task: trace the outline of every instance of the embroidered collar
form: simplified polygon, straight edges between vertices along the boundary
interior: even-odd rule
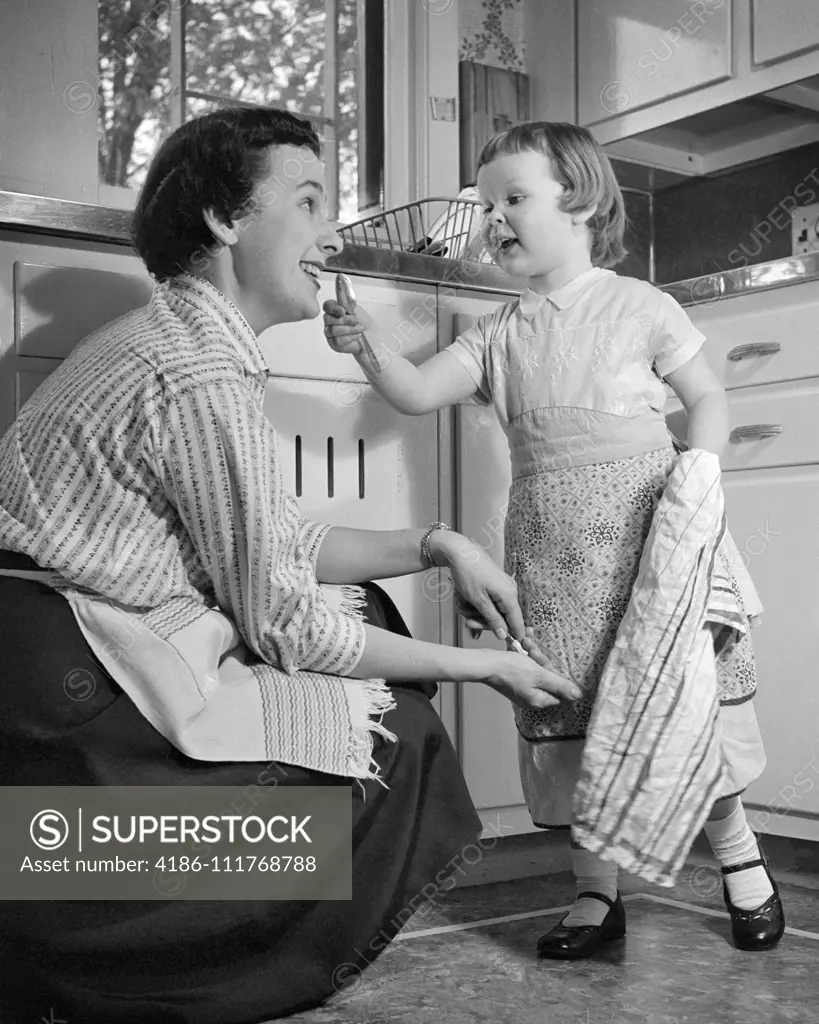
[[[157,286],[163,289],[167,295],[190,305],[213,318],[221,325],[250,373],[268,375],[268,369],[255,333],[242,313],[227,296],[207,280],[187,273],[183,273]]]
[[[519,301],[519,308],[522,316],[527,319],[532,319],[546,299],[557,308],[563,310],[574,304],[593,282],[601,276],[612,272],[600,267],[593,267],[579,275],[562,287],[551,292],[547,295],[543,295],[527,287],[522,294]]]

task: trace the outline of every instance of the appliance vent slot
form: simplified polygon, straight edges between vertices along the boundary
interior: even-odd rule
[[[332,437],[328,437],[327,442],[327,491],[329,499],[334,497],[334,443]]]
[[[363,439],[358,439],[358,466],[359,488],[359,498],[364,500],[365,494],[365,445]]]
[[[302,440],[301,435],[296,435],[295,440],[295,489],[297,498],[302,496]]]

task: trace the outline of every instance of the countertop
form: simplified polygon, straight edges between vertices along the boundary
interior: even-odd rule
[[[495,266],[392,250],[348,245],[339,256],[327,261],[328,268],[353,274],[507,295],[521,291],[526,282],[511,278]],[[130,212],[0,190],[0,229],[126,246],[130,248]],[[657,287],[671,294],[684,306],[708,305],[722,298],[782,287],[819,278],[819,252],[802,255],[671,283],[655,283]]]

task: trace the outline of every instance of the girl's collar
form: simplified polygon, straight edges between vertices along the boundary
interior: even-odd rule
[[[530,288],[526,288],[520,297],[519,308],[523,317],[529,319],[533,317],[541,307],[543,302],[547,300],[557,308],[563,310],[574,304],[592,282],[597,280],[602,276],[613,272],[600,267],[593,267],[580,274],[565,285],[545,295],[536,292]]]

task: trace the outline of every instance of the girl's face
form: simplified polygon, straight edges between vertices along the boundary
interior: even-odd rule
[[[529,278],[533,287],[565,264],[590,251],[590,237],[585,221],[589,214],[565,213],[558,205],[564,189],[556,179],[549,159],[537,151],[525,151],[518,153],[500,155],[480,169],[477,176],[477,186],[484,208],[483,239],[497,264],[512,277]]]

